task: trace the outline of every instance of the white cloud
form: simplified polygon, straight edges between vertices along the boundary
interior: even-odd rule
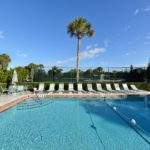
[[[80,60],[91,59],[96,57],[100,55],[99,54],[104,52],[107,50],[104,48],[93,48],[93,49],[82,51],[80,54]],[[60,60],[54,63],[56,65],[61,65],[73,62],[75,62],[77,58],[76,57],[72,57],[64,60]]]
[[[4,39],[4,32],[2,31],[0,31],[0,39]]]
[[[100,65],[105,66],[103,65],[108,65],[108,62],[106,61],[102,61],[101,60]]]
[[[54,63],[54,65],[60,65],[72,62],[76,61],[76,57],[74,57],[67,59],[63,60],[59,60]]]
[[[126,56],[128,56],[132,53],[126,52],[128,53],[125,53]]]
[[[146,39],[150,39],[150,32],[148,32],[146,38]]]
[[[133,14],[136,16],[137,15],[141,12],[148,12],[146,13],[150,12],[150,6],[147,6],[147,7],[140,9],[136,9]]]
[[[29,56],[25,53],[21,51],[18,51],[17,54],[19,57],[27,58],[25,57]]]
[[[105,52],[106,49],[104,48],[95,48],[93,49],[89,49],[91,50],[81,52],[80,55],[80,59],[83,60],[81,59],[93,58],[99,55],[99,53],[101,53]]]
[[[150,41],[146,41],[145,43],[144,41],[144,45],[149,45],[150,43]]]
[[[143,63],[145,62],[141,63],[132,65],[135,67],[147,67],[147,62]]]
[[[144,45],[146,45],[150,44],[150,32],[148,32],[146,36],[146,42],[145,40]]]
[[[143,11],[148,12],[150,11],[150,6],[148,6],[144,9],[143,10]]]
[[[22,53],[19,55],[25,58],[28,56],[26,55],[28,54]]]
[[[86,50],[88,50],[98,46],[98,44],[96,43],[93,45],[88,45],[86,46]]]
[[[126,52],[125,55],[127,56],[132,55],[136,55],[138,53],[135,51],[131,52]]]
[[[98,45],[98,43],[96,43],[95,42],[94,47],[97,47]]]
[[[90,50],[88,49],[92,48],[92,45],[87,45],[86,48],[86,50]]]
[[[146,39],[150,39],[150,35],[148,35],[147,34]]]
[[[134,11],[134,15],[138,15],[140,11],[141,10],[137,9]]]

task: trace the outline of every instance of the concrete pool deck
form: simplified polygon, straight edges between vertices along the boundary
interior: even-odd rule
[[[94,97],[99,98],[107,98],[124,97],[128,96],[127,94],[123,93],[105,93],[107,94],[101,93],[52,93],[54,94],[46,93],[45,94],[43,93],[36,94],[32,93],[18,93],[20,94],[5,95],[1,95],[0,98],[0,112],[4,111],[27,99],[30,98],[36,98],[36,97],[40,98],[47,97],[51,98],[55,97],[57,98],[64,97],[62,98],[68,97],[85,98],[90,98]]]
[[[22,94],[24,95],[4,95],[0,96],[0,112],[5,111],[5,110],[10,108],[11,107],[12,107],[18,103],[19,103],[28,98],[28,95]]]

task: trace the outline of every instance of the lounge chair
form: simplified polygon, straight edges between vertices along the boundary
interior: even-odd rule
[[[122,84],[122,86],[125,92],[127,92],[129,94],[136,94],[137,92],[133,90],[131,90],[129,89],[127,84],[123,83],[125,84]]]
[[[81,83],[78,83],[77,85],[78,93],[85,93],[87,91],[83,90],[83,87]]]
[[[150,93],[150,92],[146,91],[147,90],[142,90],[138,89],[135,85],[130,85],[131,89],[134,91],[144,93]]]
[[[34,92],[43,92],[44,90],[44,83],[40,83],[38,89],[34,88]]]
[[[107,91],[114,93],[117,93],[117,91],[112,89],[111,84],[106,84],[106,87]]]
[[[74,90],[73,83],[69,83],[68,88],[68,92],[71,93],[75,93],[77,91]]]
[[[23,92],[25,89],[23,85],[18,85],[16,88],[17,92]]]
[[[8,91],[8,89],[6,88],[2,88],[4,87],[0,86],[0,94],[7,93]]]
[[[17,87],[13,85],[10,85],[8,88],[8,89],[7,93],[10,94],[17,93]]]
[[[93,91],[92,84],[87,84],[87,89],[89,92],[96,93],[96,91],[94,89]]]
[[[97,90],[98,92],[103,93],[107,93],[109,92],[103,89],[101,84],[99,83],[96,84]]]
[[[120,93],[120,92],[123,93],[128,93],[124,90],[121,90],[119,84],[118,83],[114,83],[115,90]]]
[[[48,88],[47,92],[52,93],[55,91],[55,84],[53,83],[52,82],[49,86],[49,90]]]
[[[59,86],[58,90],[56,91],[59,93],[65,92],[64,91],[64,83],[60,83]]]

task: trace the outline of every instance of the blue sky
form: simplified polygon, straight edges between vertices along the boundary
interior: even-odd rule
[[[50,0],[0,0],[0,53],[8,53],[12,59],[10,67],[21,65],[23,66],[32,63],[43,64],[46,66],[50,66],[55,65],[68,67],[69,66],[74,67],[76,64],[76,58],[77,40],[68,36],[66,28],[67,24],[75,18],[80,16],[85,18],[92,23],[95,34],[93,38],[83,38],[81,45],[81,67],[112,66],[129,66],[132,64],[135,66],[143,66],[147,65],[150,55],[150,0],[107,0]]]

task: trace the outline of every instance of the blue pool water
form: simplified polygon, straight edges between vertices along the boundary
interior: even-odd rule
[[[126,97],[128,98],[112,99],[107,99],[104,101],[103,99],[89,98],[46,98],[40,100],[36,99],[29,99],[4,112],[0,113],[0,150],[104,150],[150,150],[150,135],[150,97]],[[128,123],[133,117],[136,120],[138,128],[133,126]],[[117,107],[117,113],[110,107],[115,107],[113,106]]]

